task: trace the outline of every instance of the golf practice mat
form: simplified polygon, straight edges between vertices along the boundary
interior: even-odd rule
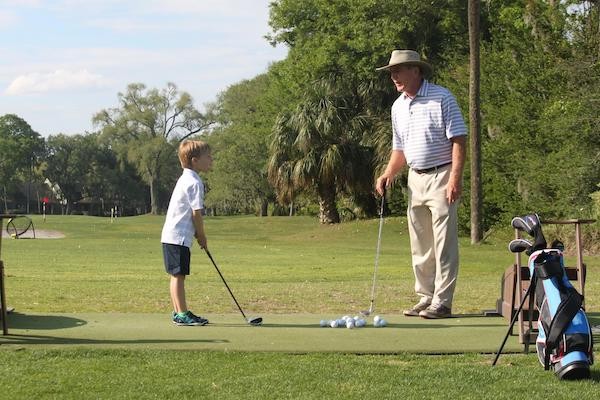
[[[326,316],[307,314],[287,314],[263,315],[264,321],[262,326],[250,326],[239,314],[205,315],[211,322],[206,326],[175,326],[167,314],[105,313],[61,314],[39,313],[11,313],[8,318],[9,335],[0,337],[0,349],[31,346],[53,348],[69,346],[104,348],[142,348],[229,351],[266,351],[300,353],[313,352],[372,353],[392,354],[405,352],[431,354],[463,353],[468,352],[491,353],[496,352],[508,328],[508,322],[502,318],[466,315],[447,319],[433,320],[392,315],[385,316],[387,327],[373,327],[373,317],[366,319],[366,326],[355,329],[320,327],[321,320],[340,318],[339,316]],[[523,352],[523,345],[519,344],[517,336],[510,336],[503,352]],[[594,314],[590,320],[595,324],[599,323],[600,316]]]

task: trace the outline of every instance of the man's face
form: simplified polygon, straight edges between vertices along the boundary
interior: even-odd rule
[[[410,65],[394,65],[390,69],[391,78],[398,92],[407,92],[411,93],[416,87],[417,91],[421,81],[421,77],[420,70],[418,66]]]

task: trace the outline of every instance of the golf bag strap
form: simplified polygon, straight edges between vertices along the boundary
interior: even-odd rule
[[[563,274],[563,268],[559,260],[550,260],[546,259],[541,263],[534,262],[536,273],[538,278],[543,279],[548,279],[554,277],[561,278]]]
[[[550,324],[546,341],[545,364],[545,369],[549,369],[550,359],[550,354],[558,345],[560,338],[577,313],[581,308],[583,297],[572,287],[568,289],[568,297],[560,303],[558,307],[555,315]]]

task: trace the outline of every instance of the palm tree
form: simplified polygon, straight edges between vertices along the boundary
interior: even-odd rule
[[[363,144],[363,140],[369,131],[370,120],[365,113],[361,97],[352,84],[342,83],[341,79],[330,77],[321,80],[311,87],[304,97],[304,101],[291,112],[280,115],[275,125],[270,149],[271,155],[268,165],[268,174],[269,180],[276,190],[278,199],[281,203],[291,202],[300,191],[315,191],[318,197],[320,219],[321,223],[338,223],[340,219],[336,201],[338,193],[344,193],[359,199],[361,194],[371,193],[373,181],[373,149]],[[370,196],[371,204],[375,200]]]

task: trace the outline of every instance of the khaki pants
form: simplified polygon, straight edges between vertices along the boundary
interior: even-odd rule
[[[412,261],[415,278],[415,292],[421,297],[421,301],[445,306],[451,308],[457,278],[459,257],[458,246],[457,207],[459,201],[449,204],[446,198],[446,188],[450,173],[451,164],[429,173],[418,174],[410,169],[408,180],[408,207],[407,212],[411,247]]]

